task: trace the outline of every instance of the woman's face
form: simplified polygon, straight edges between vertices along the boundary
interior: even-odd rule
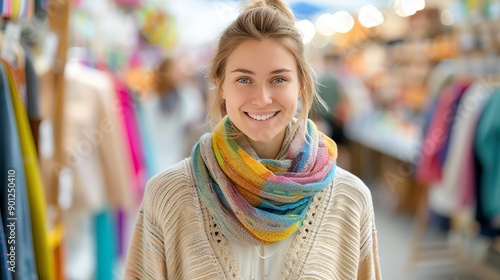
[[[266,39],[262,41],[250,40],[240,44],[228,57],[224,81],[221,86],[220,94],[226,103],[227,114],[234,125],[247,136],[251,144],[265,145],[269,148],[280,148],[284,137],[286,128],[296,114],[300,87],[296,62],[292,54],[276,41],[272,39]]]

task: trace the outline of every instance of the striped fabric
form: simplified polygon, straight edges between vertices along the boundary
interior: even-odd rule
[[[213,213],[227,238],[246,244],[268,244],[285,239],[298,230],[302,225],[308,208],[314,195],[331,183],[335,170],[337,153],[336,144],[330,139],[319,132],[312,121],[308,121],[306,127],[301,127],[293,133],[287,133],[281,153],[276,159],[260,159],[252,149],[245,137],[232,137],[237,132],[227,116],[219,122],[213,133],[206,133],[195,146],[193,152],[195,176],[202,200]]]
[[[0,0],[0,13],[3,17],[8,18],[14,20],[21,18],[31,18],[34,13],[34,8],[35,0]]]

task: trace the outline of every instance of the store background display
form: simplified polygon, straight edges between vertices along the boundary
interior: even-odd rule
[[[54,269],[51,273],[58,279],[120,278],[130,227],[146,181],[152,175],[147,166],[148,140],[144,137],[139,102],[152,94],[158,80],[153,71],[164,56],[176,57],[179,79],[199,87],[204,103],[213,97],[213,88],[204,81],[203,76],[220,32],[239,12],[241,1],[79,0],[51,0],[47,1],[3,1],[15,3],[1,8],[3,38],[10,36],[6,31],[9,24],[20,25],[19,39],[1,41],[2,55],[18,49],[21,42],[33,53],[33,64],[39,80],[40,114],[38,120],[31,119],[31,128],[38,151],[46,204],[47,232]],[[387,279],[400,279],[411,274],[420,279],[418,267],[426,260],[422,236],[435,227],[435,221],[426,215],[435,208],[438,190],[448,179],[430,183],[415,176],[421,161],[426,155],[426,131],[435,113],[433,109],[448,82],[455,83],[465,77],[492,92],[498,87],[500,40],[500,1],[494,0],[397,0],[357,1],[289,0],[303,34],[307,55],[319,75],[327,71],[323,57],[337,57],[334,72],[343,90],[346,103],[337,117],[342,119],[349,156],[344,167],[362,178],[372,190],[375,207],[401,217],[412,217],[414,239],[406,255],[385,263],[382,255],[382,267]],[[477,230],[477,226],[469,214],[447,215],[446,240],[460,257],[446,277],[465,279],[494,279],[494,239],[484,239]],[[87,196],[91,181],[82,168],[91,157],[102,165],[94,174],[101,174],[94,187],[105,181],[101,195]],[[116,205],[108,188],[117,185],[114,195],[130,190],[130,206]],[[118,156],[125,167],[110,171],[103,164]],[[203,131],[203,125],[192,124],[187,128],[190,141]],[[78,207],[93,198],[108,207]],[[90,94],[84,95],[73,89],[79,83],[89,87]],[[91,96],[100,97],[86,110],[82,100]],[[114,138],[113,153],[100,149]],[[65,122],[72,119],[88,126],[67,126]],[[412,261],[414,270],[404,268],[401,259]],[[442,168],[445,174],[451,167],[443,159]],[[478,104],[480,99],[472,99],[477,93],[464,95]],[[454,137],[463,133],[450,129],[449,134]],[[460,114],[467,116],[473,111],[471,107]],[[123,176],[123,170],[129,170],[130,176]],[[84,73],[94,77],[85,80]],[[75,162],[75,151],[81,161]],[[75,213],[75,208],[87,210]],[[84,115],[91,110],[96,114]]]

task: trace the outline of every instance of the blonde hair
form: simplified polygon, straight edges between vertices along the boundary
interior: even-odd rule
[[[309,112],[315,99],[318,98],[313,77],[313,71],[310,65],[305,59],[304,48],[301,35],[295,27],[295,20],[292,12],[290,8],[284,1],[276,0],[258,0],[250,3],[244,7],[243,11],[233,23],[226,28],[219,39],[218,46],[215,57],[212,61],[211,68],[208,74],[210,80],[214,82],[217,92],[215,96],[214,102],[208,116],[208,121],[212,126],[218,122],[225,112],[225,103],[219,93],[220,87],[224,81],[227,61],[230,54],[242,43],[246,41],[253,40],[261,41],[265,39],[272,39],[278,42],[293,55],[297,64],[298,76],[300,84],[301,110],[298,116],[296,124],[293,130],[301,123],[306,123]]]

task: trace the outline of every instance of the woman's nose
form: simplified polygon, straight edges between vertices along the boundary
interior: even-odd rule
[[[263,86],[264,87],[259,87],[255,93],[255,94],[252,100],[252,104],[262,107],[272,103],[272,98],[269,90],[267,87]]]

